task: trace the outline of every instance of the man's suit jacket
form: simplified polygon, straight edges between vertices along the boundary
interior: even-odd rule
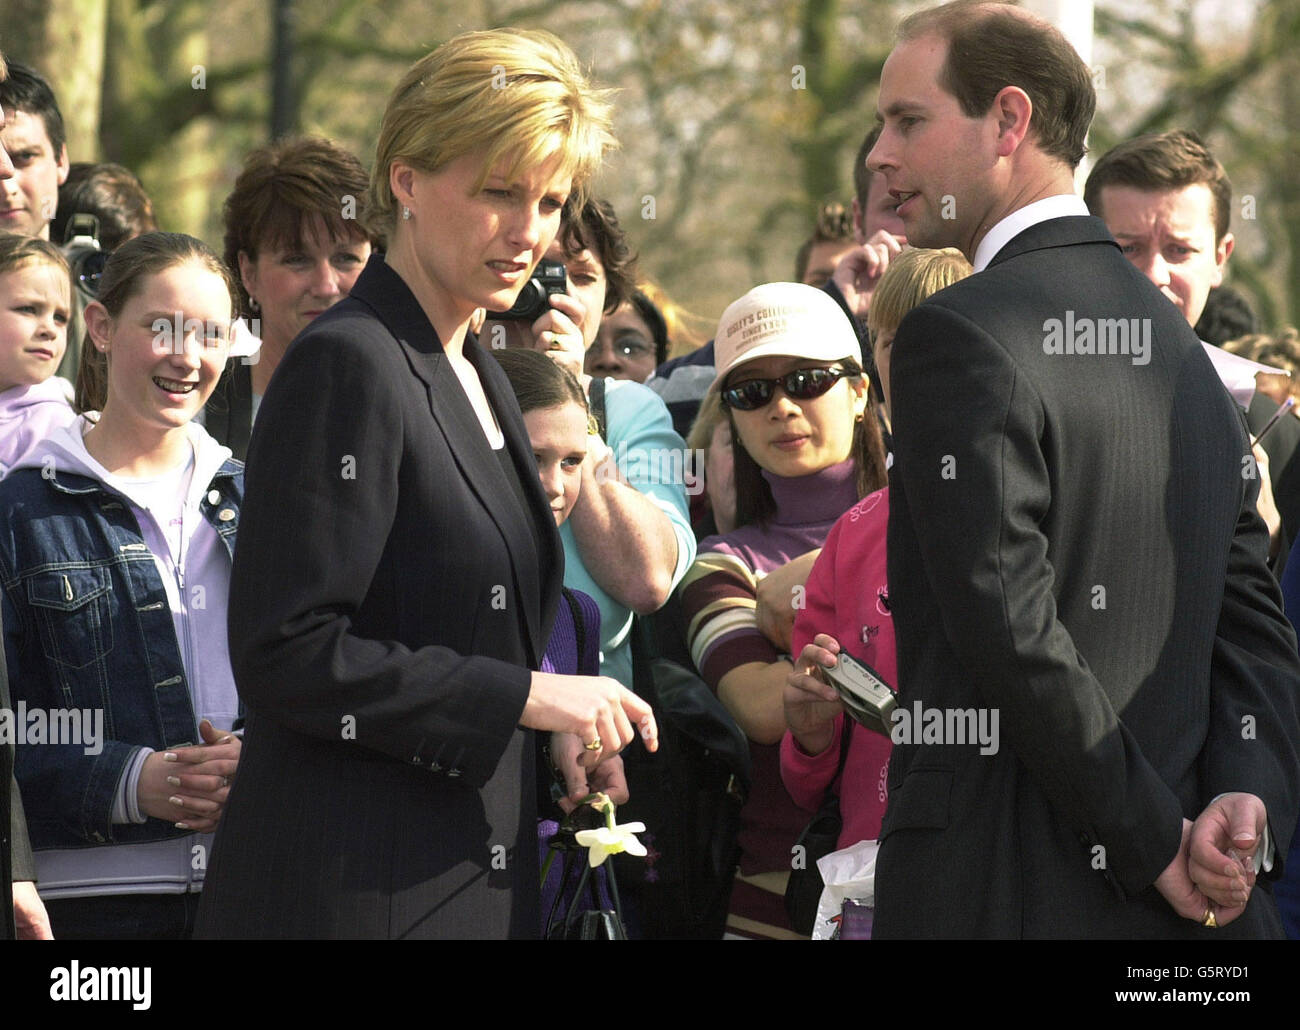
[[[14,744],[10,742],[0,746],[0,896],[0,939],[12,939],[15,935],[15,927],[11,884],[14,880],[35,880],[35,867],[19,790],[13,774],[14,762]],[[0,711],[12,712],[4,655],[0,652]]]
[[[1182,817],[1194,819],[1219,792],[1257,793],[1267,806],[1280,866],[1296,819],[1300,770],[1296,752],[1300,660],[1266,561],[1267,533],[1254,510],[1259,481],[1250,476],[1243,420],[1180,313],[1122,256],[1100,220],[1075,216],[1036,224],[1009,241],[987,269],[935,295],[904,319],[892,350],[894,446],[888,550],[890,597],[899,655],[899,707],[929,720],[931,735],[916,734],[893,751],[877,867],[875,932],[880,936],[1020,937],[1277,935],[1277,913],[1262,879],[1245,914],[1232,926],[1212,932],[1177,916],[1151,885],[1178,852]],[[1149,364],[1125,354],[1053,353],[1052,319],[1080,334],[1084,320],[1119,320],[1150,337]],[[955,713],[968,708],[999,717],[995,753],[960,745]],[[933,709],[945,717],[945,733],[934,733]]]
[[[311,324],[294,342],[272,381],[253,433],[231,589],[230,650],[240,696],[250,713],[238,775],[214,845],[200,913],[199,933],[211,937],[536,937],[539,927],[534,735],[518,726],[531,680],[545,650],[562,580],[563,556],[517,405],[501,367],[471,340],[465,346],[506,438],[507,457],[495,454],[427,318],[400,276],[375,256],[346,299]]]

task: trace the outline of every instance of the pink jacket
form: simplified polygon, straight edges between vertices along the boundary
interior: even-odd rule
[[[865,497],[836,522],[807,581],[805,606],[795,620],[791,653],[796,657],[817,633],[829,633],[848,652],[870,665],[892,686],[897,687],[897,654],[886,579],[886,538],[889,508],[887,487]],[[877,840],[887,801],[886,774],[892,744],[889,739],[851,721],[849,750],[839,791],[843,828],[837,847],[843,848],[862,840]],[[835,775],[839,760],[844,714],[836,716],[834,741],[821,755],[807,756],[787,730],[781,744],[781,775],[787,789],[798,805],[813,812],[820,807],[826,789]]]

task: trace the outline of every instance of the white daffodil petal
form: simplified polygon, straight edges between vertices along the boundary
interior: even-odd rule
[[[624,842],[624,849],[627,853],[635,856],[644,857],[647,853],[646,847],[638,840],[633,836],[629,836]]]

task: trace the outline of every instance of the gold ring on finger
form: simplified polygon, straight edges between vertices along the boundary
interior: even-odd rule
[[[600,751],[602,748],[602,741],[598,734],[590,743],[585,743],[584,746],[585,750],[590,751]]]

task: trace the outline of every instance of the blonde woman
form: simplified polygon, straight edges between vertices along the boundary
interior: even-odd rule
[[[209,875],[199,932],[224,937],[536,937],[539,925],[534,730],[551,732],[551,753],[574,784],[640,734],[654,747],[655,728],[648,706],[611,679],[542,673],[539,669],[559,598],[562,570],[560,544],[519,409],[503,373],[467,331],[477,309],[509,309],[611,143],[607,100],[589,86],[572,53],[550,33],[503,30],[457,36],[411,67],[390,98],[379,135],[368,209],[390,247],[372,259],[344,299],[303,330],[271,380],[249,445],[248,524],[232,579],[232,663],[249,715],[245,757]]]

